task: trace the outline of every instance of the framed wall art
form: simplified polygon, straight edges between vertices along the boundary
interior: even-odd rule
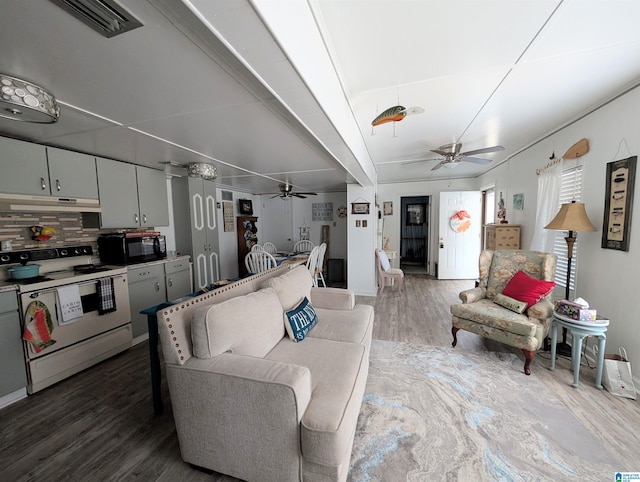
[[[253,215],[252,202],[251,200],[241,199],[239,201],[239,213],[242,215]]]
[[[637,155],[628,158],[607,163],[606,178],[605,206],[602,239],[601,248],[628,251],[630,237],[633,200]]]
[[[385,216],[392,215],[393,215],[393,202],[391,201],[387,201],[383,202],[383,213]]]
[[[523,193],[513,194],[513,209],[516,210],[523,210],[524,206],[524,195]]]
[[[352,211],[351,214],[359,214],[366,215],[370,213],[370,203],[368,202],[355,202],[351,203],[352,207]]]

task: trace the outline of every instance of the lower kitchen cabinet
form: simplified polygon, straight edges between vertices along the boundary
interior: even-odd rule
[[[188,258],[180,259],[165,262],[165,280],[167,297],[167,301],[175,300],[193,292],[192,285],[191,266]]]
[[[165,302],[167,299],[167,294],[165,282],[165,278],[164,263],[148,265],[140,267],[130,267],[128,270],[128,280],[132,325],[133,344],[135,344],[147,338],[148,332],[147,316],[139,313],[140,311],[149,307]]]
[[[27,379],[23,349],[22,336],[16,291],[0,292],[0,407],[4,405],[3,398],[22,389],[24,396],[16,395],[16,399],[26,396]],[[15,400],[6,400],[7,404]]]
[[[147,316],[139,313],[145,309],[169,301],[177,299],[193,292],[191,266],[189,258],[185,256],[181,258],[137,266],[129,267],[128,272],[128,280],[132,325],[133,343],[136,344],[148,338],[148,323]]]

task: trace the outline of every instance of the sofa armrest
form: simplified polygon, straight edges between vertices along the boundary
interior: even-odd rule
[[[478,287],[470,289],[460,292],[459,297],[463,303],[470,303],[486,298],[486,289]]]
[[[311,304],[316,308],[346,310],[352,310],[355,305],[355,294],[353,290],[342,288],[321,288],[311,287]]]
[[[528,308],[527,312],[527,316],[541,320],[546,320],[552,317],[553,313],[553,306],[551,302],[546,298],[544,298]]]
[[[168,364],[166,372],[182,458],[188,463],[226,473],[245,480],[297,480],[299,470],[300,434],[300,422],[311,400],[311,375],[308,368],[293,364],[253,357],[225,353],[209,359],[192,358],[183,366]]]

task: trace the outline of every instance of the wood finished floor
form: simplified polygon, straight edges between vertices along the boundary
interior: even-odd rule
[[[181,461],[167,388],[163,380],[165,413],[157,418],[152,414],[147,346],[146,342],[0,411],[0,481],[92,481],[115,480],[164,481],[231,481],[236,479],[196,470]],[[458,302],[457,292],[473,286],[473,281],[437,281],[425,275],[407,275],[404,293],[397,292],[397,287],[388,288],[378,297],[358,297],[358,302],[374,305],[376,315],[373,338],[445,346],[451,343],[449,305]],[[550,391],[566,403],[577,417],[599,434],[606,445],[628,460],[640,460],[640,406],[638,402],[614,397],[593,387],[596,371],[583,365],[581,372],[581,388],[571,388],[572,375],[568,360],[559,359],[555,373],[547,370],[548,353],[539,353],[531,368]],[[472,351],[511,351],[507,347],[461,331],[457,349]],[[521,383],[527,383],[527,377],[523,374]]]

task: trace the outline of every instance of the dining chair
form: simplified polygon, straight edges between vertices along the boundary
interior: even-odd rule
[[[323,275],[324,259],[327,247],[326,243],[322,243],[319,247],[316,258],[315,267],[313,275],[314,286],[318,287],[320,280],[325,288],[326,287],[326,283]]]
[[[256,244],[252,246],[251,251],[260,251],[258,252],[264,251],[263,246],[259,244]]]
[[[272,255],[277,253],[277,250],[276,245],[270,242],[265,242],[263,246],[262,247],[264,251],[269,253],[272,254]]]
[[[391,268],[389,260],[385,252],[377,248],[375,250],[376,255],[380,288],[380,293],[382,293],[386,284],[387,279],[398,280],[398,288],[401,293],[403,289],[404,279],[404,274],[402,270],[398,268]]]
[[[311,251],[305,265],[309,271],[313,281],[313,285],[317,287],[317,282],[315,276],[316,264],[320,248],[319,246],[314,246]]]
[[[309,252],[313,249],[315,245],[309,240],[299,240],[294,246],[294,252]]]
[[[269,270],[276,267],[277,263],[274,257],[270,254],[263,251],[250,251],[245,257],[245,265],[248,272],[254,274]]]

